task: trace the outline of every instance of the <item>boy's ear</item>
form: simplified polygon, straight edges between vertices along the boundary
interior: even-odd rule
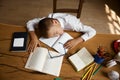
[[[52,20],[53,24],[58,24],[58,21],[56,20]]]

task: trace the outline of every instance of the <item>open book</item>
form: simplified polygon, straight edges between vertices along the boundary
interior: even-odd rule
[[[69,57],[69,61],[72,63],[76,70],[77,71],[79,71],[87,66],[94,61],[94,57],[90,54],[92,53],[89,53],[87,49],[84,47],[76,53]]]
[[[25,68],[37,71],[44,73],[50,74],[55,76],[59,76],[62,64],[63,58],[63,56],[55,58],[50,58],[49,53],[48,55],[48,50],[47,48],[39,47],[35,49],[33,53],[30,53],[29,57],[25,66]],[[52,51],[49,51],[50,52],[53,54],[51,55],[57,55],[57,52]]]
[[[42,38],[38,39],[50,47],[54,48],[55,50],[62,54],[65,54],[68,50],[69,49],[65,49],[64,46],[64,45],[68,40],[73,39],[68,33],[65,32],[60,36],[50,38],[46,38],[40,37]]]

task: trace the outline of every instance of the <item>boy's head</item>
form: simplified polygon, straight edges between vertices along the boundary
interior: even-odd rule
[[[63,32],[63,30],[58,20],[53,18],[45,18],[41,20],[40,21],[38,25],[39,30],[41,35],[44,37],[49,38],[50,37],[54,37],[62,34]]]

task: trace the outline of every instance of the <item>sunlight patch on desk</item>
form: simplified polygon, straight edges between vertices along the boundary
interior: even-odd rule
[[[110,23],[108,23],[109,27],[110,33],[115,34],[113,25]]]
[[[106,3],[105,5],[105,10],[107,17],[109,21],[107,24],[108,24],[109,28],[111,34],[120,34],[120,18],[116,13],[115,11],[110,8]]]

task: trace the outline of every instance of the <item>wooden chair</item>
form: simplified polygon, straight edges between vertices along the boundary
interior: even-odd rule
[[[60,8],[62,9],[57,9],[57,0],[53,0],[53,13],[62,12],[75,13],[77,13],[77,18],[80,18],[81,14],[82,7],[83,3],[83,0],[79,0],[79,4],[77,9],[71,9],[63,8],[65,9]]]

